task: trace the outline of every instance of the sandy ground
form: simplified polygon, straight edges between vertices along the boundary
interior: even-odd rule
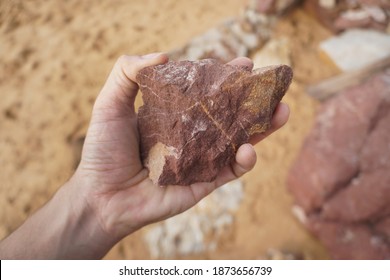
[[[204,0],[192,1],[167,0],[163,1],[146,0],[142,1],[45,1],[41,0],[29,1],[0,1],[0,230],[0,239],[16,229],[31,213],[38,208],[70,177],[76,166],[81,146],[80,138],[85,134],[94,100],[117,57],[123,54],[142,54],[158,51],[168,51],[183,45],[191,39],[229,17],[237,16],[243,7],[242,1],[231,0],[215,1]],[[297,221],[291,213],[292,200],[285,188],[285,179],[289,167],[311,125],[317,104],[304,94],[304,85],[335,74],[337,70],[323,61],[316,48],[318,42],[331,35],[301,10],[293,12],[278,23],[274,37],[286,37],[290,43],[291,60],[294,70],[294,81],[285,99],[292,111],[290,122],[283,129],[256,146],[258,161],[254,171],[244,177],[245,193],[240,209],[236,212],[233,225],[227,227],[215,250],[180,258],[237,258],[242,259],[267,258],[270,249],[293,254],[300,258],[326,258],[327,254],[321,246]],[[108,254],[107,258],[147,259],[151,257],[142,237],[146,228],[126,238]]]

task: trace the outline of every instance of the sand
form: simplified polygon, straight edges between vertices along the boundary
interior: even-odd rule
[[[122,54],[142,54],[158,51],[169,51],[185,44],[192,38],[230,17],[237,16],[243,7],[243,2],[234,0],[212,1],[207,0],[189,1],[168,0],[164,1],[75,1],[0,1],[0,206],[0,239],[15,229],[30,215],[47,201],[53,194],[72,175],[80,156],[81,140],[86,131],[94,101],[116,59]],[[290,41],[291,60],[294,70],[294,81],[285,99],[292,111],[289,123],[281,130],[256,146],[258,162],[254,170],[243,178],[245,192],[241,206],[234,216],[234,221],[218,240],[215,250],[176,258],[244,259],[268,258],[271,250],[288,253],[300,258],[328,258],[325,250],[299,223],[291,212],[292,200],[285,188],[285,180],[288,169],[312,123],[316,108],[318,104],[304,93],[304,86],[337,73],[336,69],[322,60],[317,48],[318,42],[332,35],[313,19],[298,9],[278,22],[274,36],[285,37]],[[106,258],[148,259],[151,255],[142,237],[147,228],[130,236],[113,248]]]

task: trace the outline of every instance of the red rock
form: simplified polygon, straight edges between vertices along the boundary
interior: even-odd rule
[[[359,153],[365,143],[365,137],[371,128],[371,123],[383,101],[383,77],[376,77],[366,84],[349,90],[333,99],[328,100],[320,110],[314,127],[306,139],[301,152],[290,173],[288,185],[292,187],[297,201],[305,210],[310,211],[320,207],[329,196],[348,182],[359,170]]]
[[[327,101],[322,106],[317,117],[314,127],[307,137],[289,173],[287,185],[294,197],[297,205],[304,209],[307,218],[305,223],[325,244],[334,258],[365,258],[369,259],[386,258],[390,257],[390,240],[382,236],[390,232],[390,222],[386,222],[390,215],[390,102],[390,72],[388,71],[375,75],[361,85],[348,89]],[[343,233],[347,230],[353,233],[354,238],[345,243]]]
[[[143,162],[149,169],[150,177],[156,184],[165,185],[171,184],[188,185],[197,182],[208,182],[213,181],[222,168],[232,163],[239,146],[248,142],[250,135],[263,132],[269,128],[273,112],[286,91],[292,79],[292,70],[287,66],[271,66],[252,71],[241,67],[222,64],[215,60],[207,59],[193,62],[189,61],[172,62],[162,65],[144,68],[137,74],[137,81],[143,94],[144,105],[139,109],[138,117],[141,140],[141,154]]]
[[[322,207],[322,217],[326,220],[349,222],[349,223],[358,222],[366,222],[375,221],[390,202],[390,174],[389,170],[390,166],[385,169],[377,169],[370,172],[360,172],[358,176],[355,178],[335,195],[327,200]]]
[[[335,259],[351,259],[355,260],[366,259],[390,259],[390,247],[388,242],[385,237],[381,234],[373,232],[370,226],[366,224],[349,224],[325,221],[321,219],[318,220],[312,219],[309,227],[319,238],[328,249],[332,258]]]
[[[380,169],[390,169],[390,135],[389,131],[390,117],[389,106],[383,106],[387,103],[382,103],[382,106],[375,117],[378,121],[371,128],[372,131],[366,141],[361,153],[361,169],[365,172],[369,172]]]
[[[379,221],[375,224],[375,229],[377,233],[382,235],[386,238],[387,242],[390,242],[390,214],[389,216]]]

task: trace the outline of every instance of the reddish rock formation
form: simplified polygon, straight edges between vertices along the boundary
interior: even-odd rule
[[[305,3],[306,8],[316,16],[323,24],[334,32],[338,32],[352,28],[370,28],[384,31],[390,27],[390,2],[386,0],[359,0],[353,1],[341,0],[337,1],[333,0],[306,0]]]
[[[269,128],[271,119],[275,108],[285,93],[292,79],[292,70],[287,66],[271,66],[251,71],[242,67],[234,66],[220,63],[215,60],[208,59],[193,62],[189,61],[172,62],[162,65],[144,68],[137,74],[137,81],[143,94],[144,105],[139,109],[138,117],[141,140],[141,154],[143,162],[150,172],[150,177],[156,184],[165,185],[171,184],[186,185],[197,182],[208,182],[214,180],[219,171],[233,161],[238,147],[248,141],[251,135],[263,132]]]
[[[306,212],[306,224],[325,244],[334,258],[349,259],[377,259],[390,258],[390,124],[390,71],[375,75],[363,84],[347,90],[335,97],[325,102],[320,110],[313,129],[308,136],[303,145],[302,149],[290,171],[288,179],[288,187],[294,196],[297,204]]]

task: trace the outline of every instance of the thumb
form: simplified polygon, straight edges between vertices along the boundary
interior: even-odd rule
[[[111,72],[108,77],[106,82],[96,100],[94,107],[94,111],[103,109],[103,110],[115,115],[111,117],[123,116],[123,114],[135,114],[134,107],[135,98],[138,91],[138,86],[136,82],[136,76],[139,70],[146,67],[166,63],[168,59],[167,55],[160,53],[154,53],[142,56],[131,56],[123,55],[117,60]]]
[[[221,186],[229,182],[242,176],[246,173],[250,171],[255,166],[257,159],[256,153],[252,145],[248,143],[241,145],[237,151],[235,161],[232,165],[224,169],[220,174],[215,181],[215,187]]]
[[[257,159],[256,153],[252,145],[248,143],[241,146],[240,146],[237,152],[236,157],[236,161],[232,164],[232,168],[233,172],[237,178],[241,177],[242,176],[246,173],[250,171],[255,166]]]

